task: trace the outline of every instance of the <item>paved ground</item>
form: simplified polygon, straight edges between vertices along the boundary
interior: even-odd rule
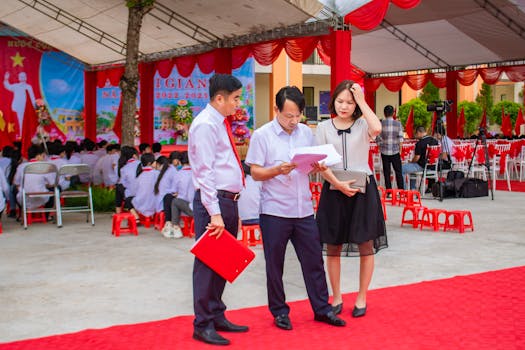
[[[152,229],[140,228],[140,236],[112,237],[110,233],[110,214],[96,215],[96,227],[91,227],[80,214],[70,214],[64,218],[64,228],[58,229],[51,224],[33,224],[26,231],[11,219],[3,218],[3,232],[0,236],[0,342],[78,331],[87,328],[101,328],[113,325],[157,320],[192,313],[192,296],[191,275],[193,259],[188,250],[194,241],[186,238],[177,240],[166,239]],[[425,200],[424,206],[452,209],[470,209],[474,215],[475,232],[461,235],[455,232],[418,231],[408,227],[400,228],[401,208],[388,206],[388,231],[390,247],[376,255],[376,269],[371,288],[378,288],[525,265],[525,193],[512,193],[496,191],[494,202],[487,198],[432,200]],[[257,247],[255,260],[233,285],[227,285],[224,297],[229,309],[267,304],[262,248]],[[305,299],[306,294],[299,266],[292,247],[288,248],[284,279],[288,300]],[[356,292],[358,284],[358,258],[345,258],[343,262],[342,284],[345,292]]]

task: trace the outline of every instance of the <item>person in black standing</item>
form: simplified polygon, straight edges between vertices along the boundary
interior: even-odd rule
[[[397,186],[398,189],[404,189],[404,184],[402,170],[402,165],[400,153],[400,146],[403,140],[403,128],[401,123],[397,120],[393,120],[394,109],[390,104],[384,107],[384,113],[385,119],[381,121],[382,126],[382,130],[378,138],[378,143],[380,148],[383,170],[385,185],[385,189],[391,189],[391,165],[394,169]]]
[[[226,117],[233,114],[240,103],[242,84],[237,78],[226,74],[216,74],[209,80],[209,93],[210,101],[194,120],[189,131],[188,153],[192,167],[193,183],[196,190],[193,203],[194,225],[197,240],[209,229],[211,234],[218,237],[223,234],[237,235],[239,218],[237,201],[244,186],[244,176],[236,149],[232,142],[230,127]],[[193,339],[215,345],[227,345],[231,342],[217,333],[217,331],[232,332],[247,332],[249,327],[233,324],[225,318],[226,305],[222,302],[222,296],[225,286],[225,280],[196,257],[193,272],[193,296],[195,317]]]

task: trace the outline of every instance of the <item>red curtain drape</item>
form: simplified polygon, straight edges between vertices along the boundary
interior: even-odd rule
[[[97,72],[91,71],[84,71],[84,76],[84,136],[92,140],[96,140],[96,105],[97,101],[96,97],[97,79]]]
[[[371,30],[380,24],[384,18],[391,2],[392,3],[401,8],[406,9],[412,8],[416,6],[420,3],[420,0],[372,0],[372,1],[348,14],[344,18],[345,22],[353,25],[362,30]]]
[[[154,62],[148,62],[140,64],[140,111],[139,115],[140,129],[140,138],[141,142],[150,144],[154,142],[154,80],[156,65]]]
[[[124,73],[125,68],[121,66],[119,67],[114,67],[103,70],[96,71],[97,83],[97,87],[101,88],[106,85],[107,80],[109,80],[110,85],[114,86],[118,86],[121,78]]]

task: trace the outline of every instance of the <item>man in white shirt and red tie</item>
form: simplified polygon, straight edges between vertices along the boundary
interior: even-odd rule
[[[188,153],[192,167],[193,182],[196,190],[193,205],[195,235],[197,240],[208,229],[211,235],[231,234],[236,237],[238,229],[238,197],[244,186],[244,176],[226,116],[233,115],[240,104],[242,84],[237,78],[226,74],[216,74],[209,80],[209,91],[210,101],[194,120],[189,131]],[[232,332],[247,332],[249,327],[232,324],[226,319],[224,313],[227,306],[221,301],[226,281],[196,257],[193,273],[193,293],[195,317],[193,338],[206,343],[217,345],[227,345],[231,342],[217,333],[217,331]],[[223,232],[225,228],[229,233]]]

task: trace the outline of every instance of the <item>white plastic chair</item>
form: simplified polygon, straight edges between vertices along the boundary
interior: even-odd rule
[[[84,178],[88,180],[83,186],[87,186],[87,190],[63,190],[57,189],[58,193],[58,217],[59,227],[62,227],[62,214],[65,212],[88,212],[87,223],[90,216],[91,220],[91,225],[95,225],[94,219],[93,198],[92,200],[91,171],[90,166],[86,164],[71,164],[69,165],[65,165],[60,168],[58,173],[58,177],[86,176]],[[63,206],[59,203],[61,199],[66,199],[68,198],[86,198],[86,205],[70,206]]]
[[[54,213],[58,217],[58,212],[59,202],[57,192],[58,172],[56,167],[53,163],[45,162],[31,162],[24,166],[21,183],[22,201],[22,211],[24,223],[24,229],[27,229],[27,215],[34,213]],[[53,181],[49,181],[51,186],[55,186],[53,191],[48,191],[28,192],[25,185],[27,180],[27,175],[42,175],[47,177]],[[43,208],[27,209],[27,200],[31,198],[38,198],[45,197],[47,198],[54,197],[54,204],[52,208]],[[61,224],[57,218],[57,226],[61,228]]]

